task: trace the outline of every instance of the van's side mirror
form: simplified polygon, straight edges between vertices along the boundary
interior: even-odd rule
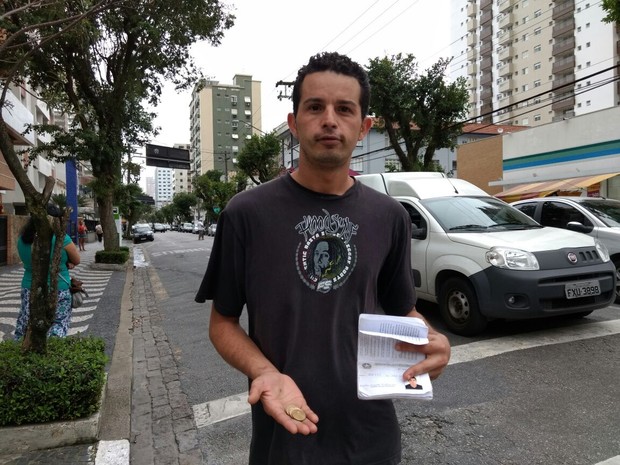
[[[587,234],[592,232],[593,228],[593,226],[587,226],[582,224],[582,223],[576,221],[572,221],[567,223],[566,228],[569,230],[582,233],[586,233]]]

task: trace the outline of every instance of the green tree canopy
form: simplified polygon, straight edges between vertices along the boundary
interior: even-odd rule
[[[228,202],[237,191],[237,184],[236,179],[232,179],[227,182],[221,181],[222,173],[218,170],[208,170],[205,174],[195,177],[192,182],[193,186],[193,191],[198,198],[202,200],[202,206],[206,212],[209,221],[216,221],[219,216],[219,212],[225,207]]]
[[[454,83],[446,84],[444,75],[450,60],[441,59],[422,75],[417,74],[417,64],[412,54],[398,54],[391,57],[377,58],[371,59],[367,68],[372,89],[370,105],[370,112],[380,119],[379,131],[387,133],[391,145],[398,157],[404,171],[431,171],[435,169],[433,158],[435,151],[442,148],[453,148],[462,129],[462,121],[466,114],[468,95],[465,78],[460,78]]]
[[[620,24],[620,0],[602,0],[602,9],[608,14],[603,18],[603,22]]]
[[[29,58],[25,78],[41,91],[41,96],[53,109],[73,116],[69,130],[48,125],[38,125],[35,130],[52,134],[52,143],[37,147],[33,155],[40,153],[59,159],[68,156],[90,161],[96,182],[92,185],[100,210],[106,249],[116,249],[118,244],[112,212],[114,193],[121,182],[121,164],[124,157],[130,154],[135,146],[143,146],[157,130],[152,126],[153,114],[147,109],[158,104],[164,80],[170,80],[179,89],[189,88],[201,75],[190,54],[190,47],[200,40],[218,46],[225,30],[232,26],[234,18],[219,0],[186,0],[182,2],[171,2],[167,0],[135,0],[131,1],[110,1],[111,7],[81,19],[74,27],[36,49]],[[92,0],[59,2],[45,2],[59,5],[46,11],[48,22],[52,23],[68,16],[78,16],[92,4]],[[16,10],[7,20],[12,24],[22,24],[32,20],[24,10]]]
[[[193,214],[192,209],[198,204],[198,200],[197,196],[193,193],[183,192],[178,193],[174,194],[172,202],[173,202],[174,208],[178,218],[179,222],[189,222],[193,220]]]
[[[237,166],[241,172],[249,178],[257,185],[268,181],[278,176],[281,168],[279,159],[281,147],[280,141],[273,132],[262,136],[254,134],[246,143],[239,153],[237,159]]]

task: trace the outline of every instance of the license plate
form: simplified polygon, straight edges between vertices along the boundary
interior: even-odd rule
[[[591,296],[600,295],[601,293],[600,285],[598,280],[594,280],[592,281],[585,281],[579,282],[569,283],[565,285],[565,293],[567,299],[572,299]]]

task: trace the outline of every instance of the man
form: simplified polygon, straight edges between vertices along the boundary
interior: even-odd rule
[[[308,64],[300,69],[293,90],[293,113],[288,115],[289,128],[300,143],[299,168],[294,172],[235,196],[222,211],[207,271],[195,300],[213,300],[209,333],[212,343],[226,361],[249,377],[250,387],[248,400],[252,405],[253,432],[249,464],[322,464],[391,465],[400,463],[401,455],[399,426],[391,400],[361,400],[357,398],[356,369],[358,321],[359,313],[383,313],[421,317],[415,309],[415,292],[411,277],[410,253],[411,221],[400,203],[355,181],[349,174],[349,161],[357,142],[365,137],[372,124],[368,116],[369,80],[362,67],[336,52],[312,56]],[[429,344],[420,347],[399,342],[398,349],[424,353],[427,359],[403,372],[403,382],[424,372],[436,379],[449,361],[450,347],[446,337],[429,328]],[[314,251],[324,249],[323,242],[329,243],[329,272],[316,276]],[[245,305],[249,315],[249,335],[239,324],[239,317]]]

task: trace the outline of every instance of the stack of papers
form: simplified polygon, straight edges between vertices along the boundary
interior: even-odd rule
[[[403,379],[403,373],[410,367],[425,359],[425,355],[417,352],[404,352],[395,350],[395,344],[399,341],[417,345],[428,344],[428,328],[423,320],[418,318],[370,314],[361,314],[359,318],[358,353],[358,398],[363,399],[405,398],[432,399],[433,395],[430,377],[426,374],[419,375],[414,379],[407,381]]]

